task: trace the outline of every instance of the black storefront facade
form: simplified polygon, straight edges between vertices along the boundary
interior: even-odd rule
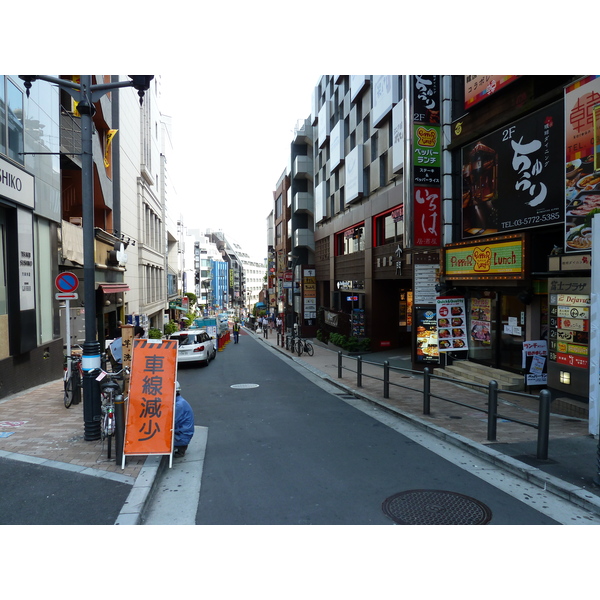
[[[594,173],[589,147],[593,135],[585,134],[583,123],[587,114],[591,123],[593,92],[569,102],[569,89],[577,90],[593,78],[528,76],[510,78],[507,84],[474,100],[468,96],[469,77],[453,77],[455,99],[452,113],[461,117],[452,121],[453,207],[453,243],[444,245],[441,261],[440,294],[464,298],[468,348],[455,356],[524,375],[524,384],[547,386],[555,397],[570,397],[585,403],[589,401],[590,349],[591,259],[586,217],[580,213],[595,188],[582,186]],[[569,129],[575,127],[579,133],[570,140]],[[535,374],[534,365],[541,369]]]

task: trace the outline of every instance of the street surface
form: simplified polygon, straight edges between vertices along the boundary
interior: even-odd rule
[[[340,524],[394,524],[382,509],[382,503],[390,496],[408,490],[440,490],[462,494],[486,505],[492,511],[491,525],[524,524],[600,524],[600,519],[482,461],[367,403],[354,398],[298,366],[286,357],[244,332],[238,345],[231,342],[208,367],[180,366],[178,376],[183,394],[195,411],[196,426],[203,429],[182,461],[175,460],[171,473],[164,473],[172,481],[161,481],[145,523],[245,525]],[[157,518],[157,503],[168,517]],[[198,507],[194,521],[190,504]]]

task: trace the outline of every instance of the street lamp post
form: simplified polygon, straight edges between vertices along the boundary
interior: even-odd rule
[[[92,84],[92,75],[80,75],[80,83],[51,76],[35,75],[21,75],[28,96],[33,81],[40,80],[55,84],[65,91],[78,102],[77,110],[81,116],[82,168],[82,212],[84,247],[84,307],[85,341],[83,345],[82,367],[84,372],[83,387],[84,440],[91,441],[100,439],[100,426],[101,406],[99,386],[92,371],[100,367],[101,348],[97,339],[95,283],[95,252],[93,178],[93,123],[92,118],[95,112],[94,104],[105,94],[118,88],[133,87],[138,90],[141,105],[143,100],[144,92],[148,91],[153,75],[131,76],[129,81],[115,82],[108,84]]]

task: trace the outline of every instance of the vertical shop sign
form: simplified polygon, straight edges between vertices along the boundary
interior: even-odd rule
[[[440,77],[436,75],[412,75],[413,108],[412,170],[414,219],[413,242],[415,247],[436,246],[441,245],[441,144],[440,111],[441,106]]]
[[[316,292],[317,288],[316,281],[316,270],[311,268],[307,269],[303,269],[303,283],[302,287],[303,293],[303,315],[305,320],[312,319],[316,319]]]
[[[440,188],[424,187],[415,186],[414,191],[414,246],[436,246],[441,244],[441,229],[440,225],[441,213],[441,205]]]
[[[600,172],[598,168],[597,111],[600,104],[600,76],[589,76],[572,84],[565,89],[565,204],[565,252],[579,252],[588,250],[592,247],[591,220],[594,214],[600,213]]]
[[[129,400],[127,404],[127,411],[124,448],[123,453],[123,468],[126,455],[163,455],[172,453],[174,424],[175,388],[178,341],[162,340],[134,339]]]

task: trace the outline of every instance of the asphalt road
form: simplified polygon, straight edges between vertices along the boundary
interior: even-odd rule
[[[487,506],[493,515],[489,524],[555,524],[555,520],[426,448],[377,419],[344,401],[342,391],[336,396],[307,379],[292,364],[252,338],[252,334],[244,334],[237,345],[231,342],[208,367],[180,366],[178,376],[183,395],[193,407],[197,425],[209,428],[196,523],[228,525],[356,524],[387,525],[394,523],[382,510],[382,503],[394,494],[411,490],[436,490],[461,494]]]
[[[131,490],[131,485],[101,477],[97,477],[70,471],[66,469],[27,463],[22,461],[0,458],[0,479],[2,483],[0,495],[0,525],[113,525]]]

